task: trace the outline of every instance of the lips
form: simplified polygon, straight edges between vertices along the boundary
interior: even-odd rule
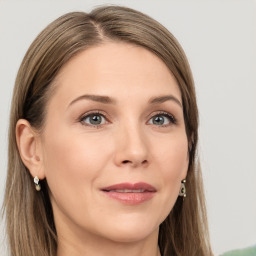
[[[151,199],[155,194],[157,190],[151,185],[143,182],[133,184],[129,183],[122,183],[109,186],[102,189],[101,189],[103,193],[109,197],[118,201],[122,203],[133,205],[140,204]]]

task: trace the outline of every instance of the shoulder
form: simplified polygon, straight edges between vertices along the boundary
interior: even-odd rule
[[[255,256],[256,254],[256,245],[253,246],[248,248],[238,250],[234,250],[223,254],[220,256]]]

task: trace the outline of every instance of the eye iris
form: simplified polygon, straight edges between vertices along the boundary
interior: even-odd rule
[[[156,116],[155,118],[154,116],[153,123],[153,124],[160,125],[164,124],[164,117],[162,116]]]
[[[101,124],[102,121],[102,117],[99,115],[94,115],[90,117],[90,123],[96,125]]]

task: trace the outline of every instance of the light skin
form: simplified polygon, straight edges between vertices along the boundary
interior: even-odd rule
[[[55,80],[55,89],[47,104],[47,111],[44,129],[39,133],[32,129],[27,120],[19,120],[17,124],[17,141],[22,159],[33,177],[46,178],[50,189],[50,194],[58,237],[58,256],[79,256],[83,255],[98,256],[108,255],[159,256],[158,235],[159,227],[171,210],[177,199],[182,179],[186,177],[188,166],[188,145],[183,114],[181,94],[175,79],[167,67],[157,56],[145,49],[131,44],[112,42],[107,42],[101,45],[85,50],[69,61],[61,70]],[[124,202],[105,195],[101,188],[124,182],[133,183],[142,182],[152,185],[156,191],[151,199],[135,204]]]

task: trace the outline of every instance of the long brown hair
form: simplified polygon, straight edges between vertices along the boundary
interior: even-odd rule
[[[6,217],[7,233],[11,256],[55,256],[57,251],[57,236],[54,223],[53,214],[46,180],[43,181],[41,193],[36,193],[32,178],[20,157],[15,138],[15,127],[18,120],[23,118],[29,121],[32,127],[40,131],[44,126],[46,105],[49,98],[54,79],[63,65],[78,53],[88,48],[102,43],[107,40],[120,41],[138,45],[147,49],[157,55],[167,66],[176,78],[182,95],[184,117],[189,148],[189,155],[190,159],[186,185],[187,193],[187,199],[178,198],[171,212],[160,226],[159,237],[159,245],[162,256],[176,255],[185,256],[208,256],[212,255],[209,243],[205,204],[200,167],[198,162],[196,153],[198,137],[198,112],[193,79],[187,59],[180,45],[171,33],[155,20],[139,12],[125,7],[113,6],[107,6],[94,9],[91,13],[75,12],[66,14],[54,21],[41,32],[29,48],[22,62],[17,76],[13,94],[9,131],[8,172],[3,209]]]

